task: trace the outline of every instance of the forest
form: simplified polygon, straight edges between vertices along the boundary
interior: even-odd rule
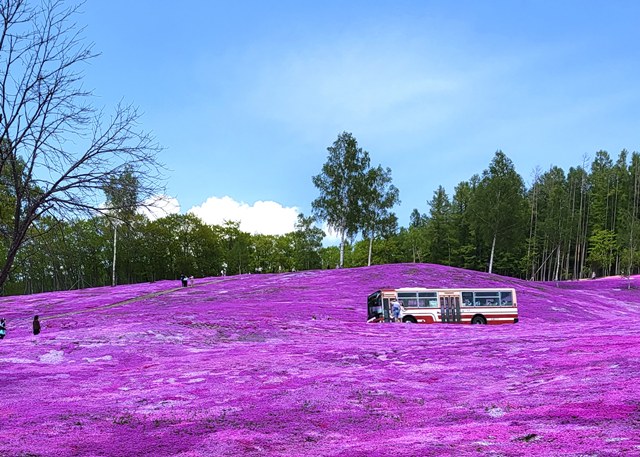
[[[351,233],[345,244],[344,267],[407,262],[432,263],[490,272],[531,280],[562,280],[637,273],[640,265],[637,239],[640,199],[640,154],[623,150],[614,161],[606,151],[598,151],[591,163],[569,168],[568,173],[555,166],[544,172],[535,172],[532,184],[527,186],[507,155],[498,150],[485,170],[458,184],[451,198],[442,186],[437,187],[423,210],[413,209],[408,227],[399,227],[393,212],[385,216],[384,230]],[[230,221],[221,226],[207,224],[192,214],[174,214],[152,221],[139,214],[131,214],[116,226],[113,218],[102,216],[65,221],[42,217],[29,228],[32,234],[17,255],[9,279],[4,285],[3,294],[20,294],[108,285],[114,280],[120,284],[176,279],[183,273],[198,277],[335,268],[339,265],[339,246],[323,246],[324,231],[317,227],[317,218],[300,214],[294,231],[281,236],[252,234],[241,231],[239,222]],[[373,212],[360,227],[380,226],[380,213]],[[117,230],[117,260],[113,277],[114,230]]]

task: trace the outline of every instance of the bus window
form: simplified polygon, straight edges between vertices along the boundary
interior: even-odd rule
[[[463,306],[473,306],[473,293],[471,292],[462,292],[462,302]]]
[[[413,293],[398,293],[398,299],[402,306],[405,307],[417,307],[419,306],[417,298],[417,294],[412,292]]]
[[[418,295],[418,307],[438,307],[437,302],[437,293],[433,293],[420,292]]]
[[[511,292],[501,292],[501,305],[504,306],[512,306],[513,302],[512,301],[512,296]]]
[[[475,302],[475,306],[498,306],[500,301],[500,292],[474,292]]]

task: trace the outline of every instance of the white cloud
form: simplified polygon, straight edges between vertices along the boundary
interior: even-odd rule
[[[148,199],[144,202],[144,206],[139,209],[140,213],[146,216],[151,220],[155,220],[172,214],[180,213],[180,204],[176,198],[164,195],[158,195]]]
[[[240,230],[253,234],[280,235],[294,231],[299,209],[295,207],[285,207],[274,201],[257,201],[252,205],[242,202],[238,202],[228,196],[221,197],[209,197],[202,205],[191,208],[188,212],[197,216],[206,223],[214,225],[221,225],[226,221],[235,221],[240,222]]]

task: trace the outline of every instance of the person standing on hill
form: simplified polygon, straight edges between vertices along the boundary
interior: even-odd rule
[[[4,318],[3,318],[1,319],[0,320],[0,339],[3,339],[6,335],[6,322]]]
[[[41,330],[41,326],[38,315],[35,315],[34,319],[33,320],[33,333],[34,335],[38,335],[39,334]]]

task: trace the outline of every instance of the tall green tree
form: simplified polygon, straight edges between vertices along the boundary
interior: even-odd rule
[[[538,250],[542,255],[539,268],[542,272],[542,278],[549,280],[559,280],[565,255],[570,253],[570,242],[569,229],[570,213],[568,184],[563,170],[555,166],[541,176],[538,184],[539,200],[537,215],[537,222],[539,230],[539,235],[542,245]]]
[[[433,197],[429,202],[430,209],[429,218],[427,225],[427,231],[429,235],[430,244],[429,255],[431,262],[441,264],[450,265],[452,260],[452,238],[451,234],[453,228],[451,220],[451,204],[443,186],[439,186],[435,192]]]
[[[112,274],[112,287],[117,284],[116,276],[117,244],[117,230],[119,225],[123,223],[127,224],[131,222],[135,214],[139,200],[138,196],[140,187],[139,180],[135,175],[131,166],[126,165],[121,173],[109,177],[108,182],[102,187],[106,197],[106,210],[113,229],[113,251]]]
[[[428,217],[424,214],[420,213],[418,209],[414,208],[410,216],[410,223],[408,229],[401,229],[401,234],[408,244],[408,250],[411,254],[411,261],[414,263],[419,262],[423,262],[426,257],[427,247],[426,228]]]
[[[397,217],[389,210],[399,203],[399,190],[392,184],[391,169],[379,166],[367,170],[364,182],[364,187],[361,191],[361,206],[363,211],[361,224],[364,237],[369,239],[368,257],[367,266],[371,265],[373,242],[376,236],[388,234],[396,230],[397,224]]]
[[[251,260],[252,238],[250,234],[240,230],[240,223],[236,221],[226,221],[219,230],[222,241],[224,260],[223,269],[225,274],[240,274],[250,272],[251,266]]]
[[[607,151],[600,150],[596,154],[591,166],[590,181],[590,226],[592,231],[599,230],[609,230],[613,228],[614,224],[612,216],[613,214],[613,201],[614,195],[613,180],[613,163]]]
[[[637,243],[638,229],[640,221],[640,154],[633,152],[631,156],[631,162],[629,168],[629,173],[630,177],[629,184],[629,209],[627,213],[628,220],[627,227],[627,231],[628,243],[626,249],[626,271],[627,275],[631,276],[633,269],[637,267],[638,259],[638,250]]]
[[[362,201],[370,160],[368,152],[359,147],[356,139],[351,133],[343,132],[331,146],[327,148],[328,156],[320,174],[313,176],[312,180],[314,185],[320,191],[320,196],[312,202],[313,213],[320,219],[326,221],[327,225],[337,233],[340,238],[340,253],[339,266],[344,267],[344,255],[345,241],[354,237],[359,231],[362,225],[363,216]]]
[[[300,270],[318,269],[322,267],[322,260],[320,254],[322,247],[322,242],[325,235],[323,230],[315,226],[315,219],[312,217],[306,217],[303,213],[299,213],[295,226],[295,230],[292,235],[294,246],[295,269]]]
[[[605,274],[609,274],[610,268],[616,254],[616,236],[614,232],[610,230],[600,229],[596,229],[589,239],[589,260],[591,263],[594,271],[599,270]]]
[[[493,272],[494,257],[497,248],[508,249],[524,239],[522,230],[523,218],[526,214],[525,187],[521,176],[516,172],[512,162],[502,151],[497,151],[487,169],[483,171],[482,177],[474,194],[472,205],[473,219],[484,242],[490,245],[490,254],[488,262],[488,273]]]
[[[620,274],[622,270],[622,255],[624,254],[628,239],[629,225],[631,222],[630,192],[631,180],[631,176],[629,168],[627,164],[628,160],[628,151],[624,149],[619,154],[616,162],[613,168],[613,214],[612,218],[613,224],[612,230],[616,233],[616,253],[614,263],[615,274]]]
[[[482,247],[474,221],[472,210],[475,193],[480,179],[478,175],[473,175],[470,180],[461,182],[455,187],[451,207],[451,219],[453,226],[453,265],[475,270],[481,269],[484,264],[482,257]]]
[[[573,242],[573,264],[571,276],[576,279],[585,277],[585,270],[588,245],[590,184],[588,174],[583,166],[570,167],[567,177],[569,192],[569,199],[571,210],[571,217],[570,224]]]

